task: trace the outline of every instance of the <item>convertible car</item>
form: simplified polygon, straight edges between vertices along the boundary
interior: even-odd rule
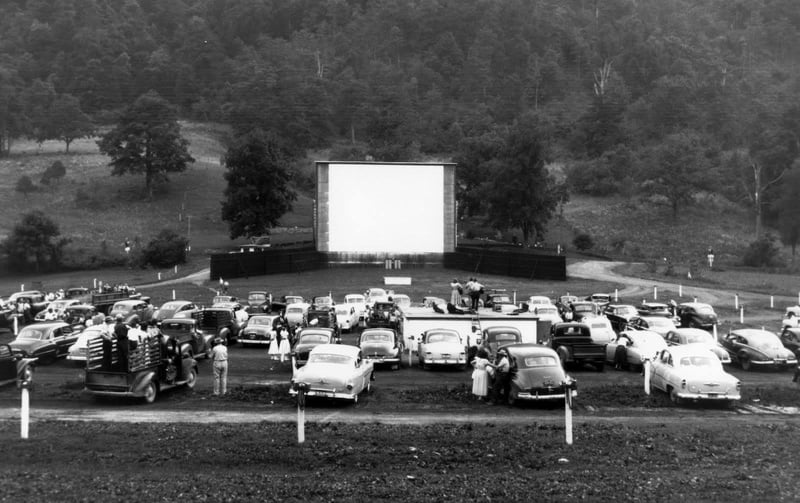
[[[740,381],[735,377],[725,372],[719,359],[707,348],[697,344],[690,344],[681,346],[672,346],[661,351],[656,359],[651,362],[650,384],[653,388],[661,390],[668,394],[673,402],[677,404],[684,400],[725,401],[730,403],[740,400]]]
[[[783,370],[797,366],[797,359],[794,353],[783,345],[777,335],[767,330],[755,329],[738,329],[730,332],[721,339],[720,343],[730,356],[731,360],[739,364],[743,370],[750,370],[755,367],[764,368],[772,368]]]
[[[568,378],[555,351],[549,347],[528,343],[504,345],[503,349],[508,351],[511,363],[512,377],[508,401],[512,405],[519,401],[564,400],[564,383]],[[572,387],[570,391],[573,397],[577,395],[577,391]]]
[[[301,385],[306,388],[306,395],[326,398],[352,400],[356,404],[360,393],[370,390],[373,377],[374,366],[371,361],[363,359],[361,351],[358,347],[348,345],[330,344],[323,344],[315,347],[309,352],[307,364],[302,368],[296,368],[291,380],[290,395],[296,395]]]
[[[425,370],[431,365],[454,365],[466,367],[467,361],[467,349],[458,332],[452,329],[436,328],[424,332],[420,337],[418,349],[418,358],[420,366]]]
[[[364,358],[371,361],[376,364],[389,364],[394,369],[399,369],[401,362],[402,351],[404,350],[401,338],[396,331],[386,328],[371,328],[363,331],[360,338],[359,345],[362,351]]]
[[[714,353],[719,359],[721,363],[726,364],[732,363],[730,357],[727,351],[718,344],[710,333],[702,329],[690,328],[676,328],[666,334],[665,339],[669,346],[698,345],[705,347]]]
[[[610,363],[614,363],[617,349],[621,344],[625,349],[625,362],[627,367],[638,369],[642,367],[645,359],[654,359],[658,353],[667,348],[667,344],[663,337],[655,332],[647,330],[626,330],[619,333],[617,339],[606,346],[606,361]]]

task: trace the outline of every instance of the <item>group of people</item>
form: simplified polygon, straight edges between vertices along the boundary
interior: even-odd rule
[[[495,405],[507,403],[511,385],[511,362],[508,352],[504,349],[499,349],[492,363],[486,350],[481,347],[472,361],[473,370],[472,377],[472,394],[479,399]]]
[[[268,354],[271,359],[278,360],[282,363],[285,361],[291,351],[292,341],[294,335],[283,311],[273,320],[272,331],[272,337],[268,349]]]
[[[469,298],[469,308],[476,312],[480,304],[480,296],[484,291],[484,287],[476,278],[471,277],[463,286],[456,277],[450,284],[451,290],[450,304],[454,306],[461,306],[466,305],[462,297],[466,294]]]

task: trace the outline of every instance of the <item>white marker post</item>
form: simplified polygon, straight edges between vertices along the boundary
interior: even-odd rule
[[[744,310],[744,306],[741,306],[740,309],[740,324],[743,324],[744,322],[744,318],[743,314]]]
[[[97,280],[95,277],[93,280],[93,289],[97,289]]]
[[[614,298],[615,296],[615,302],[618,302],[619,300],[618,293],[618,289],[615,289],[615,293]]]
[[[714,340],[717,341],[718,341],[718,335],[717,324],[713,324],[712,327],[712,331]]]
[[[161,272],[158,272],[157,274],[157,278],[160,282],[161,278]]]
[[[24,284],[21,284],[20,287],[20,292],[24,291]],[[799,297],[800,299],[800,295],[799,293]]]
[[[657,296],[658,292],[657,290],[657,286],[654,286],[653,289],[653,299],[656,300],[657,300]]]
[[[176,264],[174,267],[174,272],[176,275],[178,271],[178,267]]]
[[[18,336],[19,330],[19,325],[18,316],[14,316],[13,328],[15,337],[17,334]]]
[[[28,439],[29,433],[30,405],[29,396],[29,392],[27,384],[23,384],[21,390],[21,439]]]
[[[738,294],[735,294],[734,301],[734,305],[735,309],[739,309],[739,299]]]
[[[176,292],[173,288],[172,293],[172,300],[176,300]]]
[[[297,434],[298,444],[303,444],[305,441],[305,394],[308,387],[307,383],[295,383],[297,391]]]
[[[572,391],[574,386],[574,382],[571,378],[562,383],[564,389],[565,403],[565,425],[566,445],[573,445],[573,427],[572,408],[573,404]]]
[[[682,285],[679,284],[679,289],[678,296],[680,297],[684,296],[682,294]]]
[[[770,298],[770,308],[773,309],[774,307],[774,296],[771,295]]]
[[[650,375],[651,371],[650,364],[650,360],[646,358],[643,362],[644,386],[644,390],[646,395],[650,395]]]

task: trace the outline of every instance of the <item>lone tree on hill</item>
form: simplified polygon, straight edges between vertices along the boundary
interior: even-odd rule
[[[38,272],[45,268],[51,268],[56,267],[60,264],[63,248],[70,240],[65,238],[58,239],[60,232],[58,225],[40,211],[34,211],[23,215],[21,222],[14,227],[10,235],[2,245],[8,257],[10,265],[18,270],[33,270]]]
[[[291,172],[288,167],[291,157],[276,138],[257,130],[235,140],[234,144],[226,152],[223,161],[227,169],[224,175],[228,185],[224,192],[221,215],[223,220],[228,221],[231,238],[256,236],[266,234],[278,223],[279,218],[292,209],[292,204],[297,198],[297,194],[289,185],[291,178]]]
[[[188,151],[188,141],[181,136],[176,111],[153,90],[140,97],[122,113],[116,127],[101,137],[98,143],[101,152],[111,157],[112,175],[121,175],[128,173],[145,174],[147,195],[152,198],[154,183],[168,180],[167,173],[184,171],[189,163],[194,161]]]
[[[51,112],[52,130],[52,137],[64,142],[66,146],[66,153],[69,153],[69,149],[72,142],[77,139],[90,136],[94,131],[94,127],[92,121],[81,109],[79,100],[75,97],[69,94],[65,94],[58,97],[52,106]]]

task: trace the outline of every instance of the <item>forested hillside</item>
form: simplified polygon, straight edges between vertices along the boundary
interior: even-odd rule
[[[86,114],[94,125],[109,123],[115,113],[152,88],[176,106],[184,119],[227,123],[240,133],[256,127],[277,132],[297,152],[333,147],[331,155],[339,159],[418,160],[434,158],[459,161],[461,211],[478,213],[484,195],[498,188],[487,184],[489,164],[471,161],[475,149],[487,149],[501,132],[526,116],[535,116],[548,132],[547,160],[563,165],[568,192],[639,197],[666,204],[675,218],[701,195],[714,194],[750,210],[757,235],[763,218],[779,227],[788,245],[797,241],[797,220],[780,198],[800,191],[800,177],[789,175],[800,146],[800,7],[795,0],[204,0],[8,0],[0,18],[0,152],[13,155],[15,138],[65,139],[56,124],[62,115]]]

